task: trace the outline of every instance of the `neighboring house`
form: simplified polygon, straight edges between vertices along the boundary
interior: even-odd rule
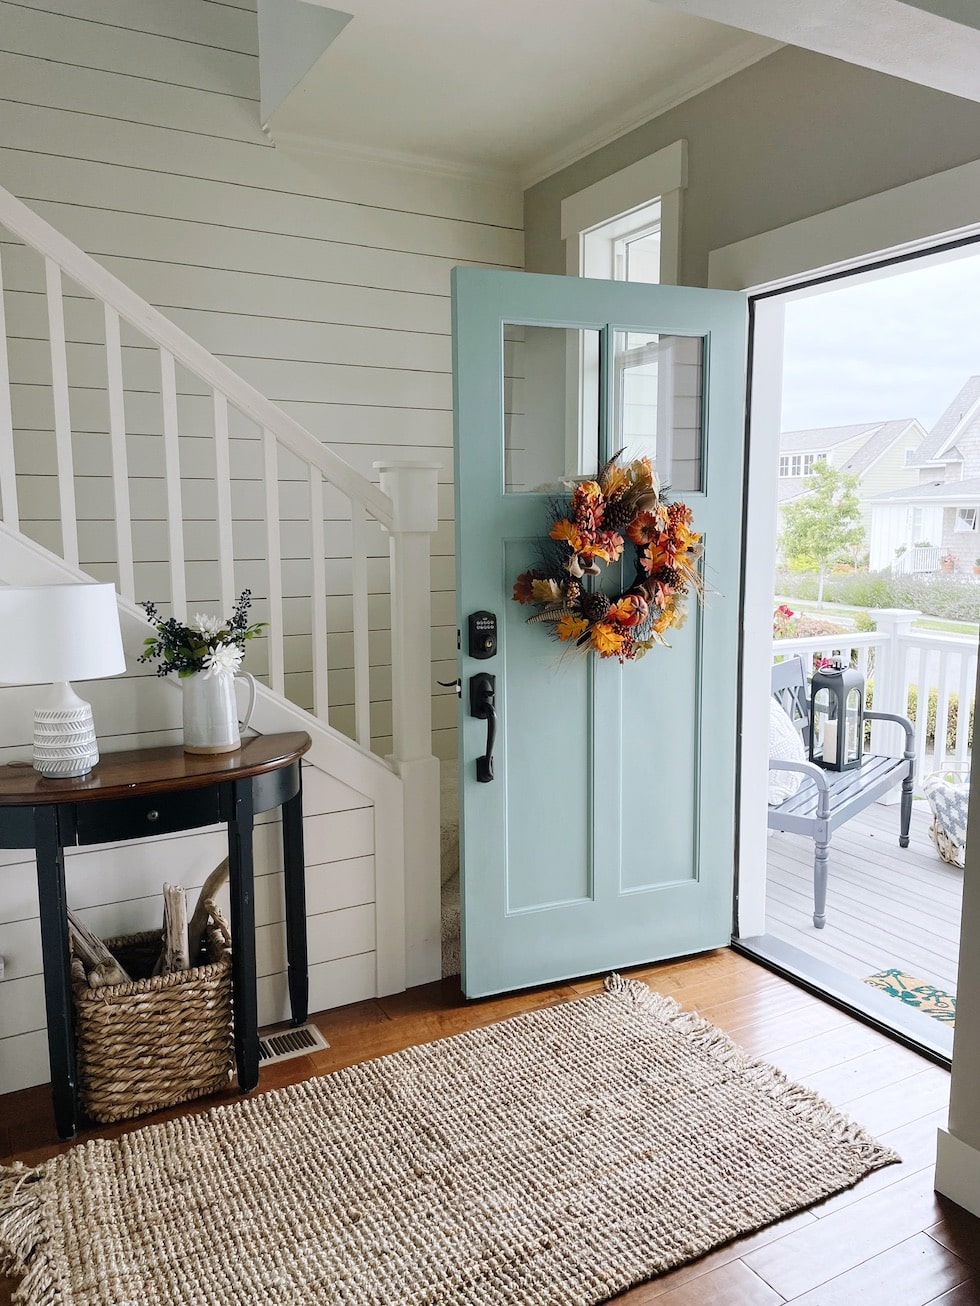
[[[925,430],[915,418],[861,423],[843,426],[784,432],[780,435],[778,494],[780,508],[807,492],[807,477],[816,461],[825,461],[838,470],[856,475],[866,536],[870,536],[872,518],[870,500],[883,492],[917,484],[917,474],[909,468],[908,456],[925,438]]]
[[[917,477],[914,485],[879,494],[872,506],[871,570],[882,570],[921,544],[932,545],[932,552],[923,559],[922,570],[937,571],[942,557],[953,559],[954,573],[971,574],[980,552],[980,374],[969,378],[908,461],[909,471]]]

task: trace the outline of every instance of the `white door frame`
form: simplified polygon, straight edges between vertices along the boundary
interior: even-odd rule
[[[781,371],[768,365],[782,357],[782,309],[779,299],[756,303],[753,353],[767,352],[766,376],[750,376],[751,432],[746,464],[747,491],[743,573],[745,577],[743,641],[750,655],[743,658],[741,715],[737,935],[747,937],[765,933],[766,799],[772,594],[771,581],[775,560],[776,499]],[[937,244],[980,233],[980,160],[784,226],[712,252],[709,259],[708,287],[759,293],[819,276],[857,268],[879,258],[925,251]]]

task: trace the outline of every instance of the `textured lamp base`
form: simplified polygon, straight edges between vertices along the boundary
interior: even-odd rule
[[[35,709],[34,718],[33,766],[40,774],[49,778],[74,777],[86,774],[98,763],[99,753],[90,705],[79,698],[66,682],[59,682],[52,687],[52,698],[46,706]]]

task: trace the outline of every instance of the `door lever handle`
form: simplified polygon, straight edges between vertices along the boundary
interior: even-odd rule
[[[476,759],[476,777],[478,782],[485,783],[493,781],[493,753],[497,721],[495,707],[495,676],[488,673],[480,673],[470,677],[469,686],[470,714],[475,718],[487,721],[487,739],[485,755]]]
[[[460,677],[448,682],[437,681],[439,686],[453,689],[457,697],[462,697],[462,683]]]

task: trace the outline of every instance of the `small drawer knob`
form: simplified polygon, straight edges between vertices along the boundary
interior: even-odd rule
[[[147,820],[151,822],[156,822],[159,818],[159,813],[157,809],[152,809],[147,812]]]

